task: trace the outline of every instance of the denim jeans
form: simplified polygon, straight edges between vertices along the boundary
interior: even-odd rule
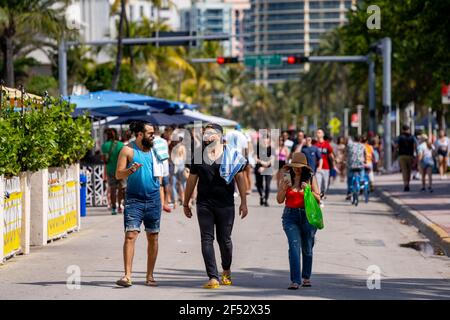
[[[214,230],[216,233],[217,239],[221,256],[223,270],[230,270],[232,261],[232,254],[233,248],[231,236],[234,223],[235,213],[235,206],[221,208],[213,207],[199,203],[197,205],[197,212],[201,235],[201,243],[202,253],[206,269],[209,279],[219,279],[219,274],[216,263],[214,244]]]
[[[313,251],[315,233],[318,230],[308,222],[305,210],[285,207],[282,218],[282,224],[288,240],[289,248],[290,280],[295,283],[301,284],[301,278],[306,279],[310,279],[312,271]],[[302,257],[302,264],[300,260]]]

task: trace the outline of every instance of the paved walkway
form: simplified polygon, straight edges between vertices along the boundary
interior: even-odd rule
[[[214,290],[205,290],[200,287],[206,279],[201,253],[198,226],[195,216],[190,220],[186,219],[179,208],[171,214],[163,214],[160,249],[155,276],[161,285],[156,288],[144,287],[146,258],[146,241],[142,236],[138,239],[134,264],[134,286],[126,289],[117,288],[114,283],[122,274],[123,216],[110,216],[105,209],[89,209],[88,216],[82,219],[82,231],[42,248],[33,248],[30,255],[16,257],[0,267],[0,299],[245,299],[450,299],[450,257],[432,255],[401,246],[401,244],[423,239],[414,227],[401,224],[389,207],[378,199],[373,198],[369,204],[361,204],[356,208],[344,201],[345,193],[342,185],[335,185],[327,200],[324,211],[326,228],[317,233],[313,271],[313,287],[292,291],[286,289],[289,283],[289,271],[287,242],[281,224],[282,206],[274,204],[275,194],[271,195],[271,207],[263,208],[258,205],[258,198],[254,193],[249,200],[249,216],[243,220],[237,218],[233,235],[234,245],[233,277],[235,285]],[[368,267],[377,265],[381,272],[381,290],[371,290],[367,289]],[[67,287],[68,273],[74,266],[81,271],[81,290],[72,290]]]
[[[394,174],[390,175],[376,176],[376,184],[380,190],[390,197],[394,198],[394,201],[416,214],[419,214],[429,221],[428,225],[436,230],[436,231],[442,239],[447,239],[450,245],[450,177],[445,180],[441,180],[439,175],[433,175],[433,193],[421,191],[421,181],[412,179],[410,192],[403,192],[403,186],[402,179],[400,174]]]

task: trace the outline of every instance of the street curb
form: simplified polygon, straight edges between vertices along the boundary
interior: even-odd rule
[[[437,224],[433,222],[426,217],[418,211],[410,208],[406,205],[399,199],[397,199],[388,192],[376,188],[375,193],[379,196],[381,200],[387,204],[397,213],[403,218],[407,219],[411,224],[418,228],[421,233],[425,235],[428,239],[438,245],[444,252],[450,258],[450,235]]]

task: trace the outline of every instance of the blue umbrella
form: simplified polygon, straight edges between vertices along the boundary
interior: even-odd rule
[[[191,117],[180,114],[173,115],[169,115],[164,113],[154,113],[152,114],[148,114],[144,116],[126,116],[120,117],[107,123],[107,125],[114,125],[129,124],[134,121],[140,120],[148,122],[148,123],[160,126],[177,125],[182,125],[194,122],[196,119]]]
[[[102,113],[92,110],[88,109],[84,109],[76,108],[74,112],[72,113],[72,117],[76,118],[85,114],[86,112],[89,117],[98,118],[106,118],[109,116]]]
[[[97,99],[93,99],[82,96],[71,96],[65,99],[68,100],[72,103],[76,104],[76,110],[91,110],[109,116],[117,116],[129,114],[130,112],[137,111],[147,112],[149,109],[149,107],[145,106],[126,103],[122,102],[114,101],[105,101]]]
[[[116,91],[103,90],[103,91],[92,92],[84,96],[90,97],[102,100],[109,101],[118,101],[137,104],[151,106],[160,109],[166,109],[170,108],[179,109],[192,109],[197,107],[196,105],[192,105],[180,102],[176,102],[145,95],[133,93],[128,93],[124,92]]]

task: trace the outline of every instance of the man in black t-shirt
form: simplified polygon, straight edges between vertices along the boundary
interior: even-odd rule
[[[231,237],[235,217],[234,196],[234,182],[227,184],[220,174],[220,168],[224,152],[223,135],[223,128],[216,124],[207,124],[204,130],[203,140],[204,148],[202,163],[193,163],[190,167],[190,174],[186,184],[184,202],[184,213],[189,218],[193,217],[189,204],[192,194],[198,181],[197,198],[197,213],[201,235],[202,253],[209,281],[205,284],[203,288],[212,289],[217,288],[221,285],[231,285],[232,242]],[[243,169],[234,178],[238,187],[241,199],[239,213],[243,219],[248,213],[246,198],[246,185]],[[220,281],[216,263],[214,248],[214,231],[215,227],[221,255],[223,271]]]
[[[403,125],[402,130],[402,134],[397,138],[395,147],[396,147],[398,154],[398,160],[402,175],[404,187],[404,191],[410,191],[410,183],[412,166],[414,158],[414,153],[416,149],[416,141],[414,137],[410,133],[410,129],[408,125]]]

